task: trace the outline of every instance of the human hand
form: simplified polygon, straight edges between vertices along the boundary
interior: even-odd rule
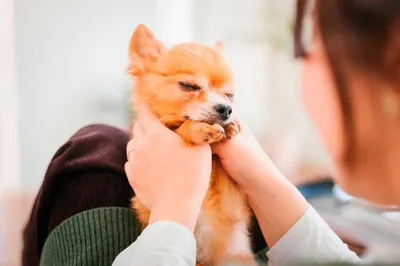
[[[166,127],[151,113],[146,109],[140,109],[138,120],[134,127],[133,138],[127,145],[128,161],[125,165],[125,170],[131,185],[140,201],[151,212],[150,222],[161,220],[170,220],[178,222],[193,230],[195,226],[202,203],[208,188],[211,172],[211,149],[209,144],[189,146],[184,143],[181,137]]]
[[[270,176],[282,178],[283,176],[260,146],[256,139],[248,129],[241,124],[241,132],[235,136],[230,140],[217,143],[212,145],[213,152],[219,156],[222,165],[228,174],[247,194],[251,193],[253,188],[259,188],[260,184],[264,184],[265,178]]]
[[[306,201],[299,191],[289,182],[277,168],[266,153],[262,149],[254,137],[248,129],[241,125],[241,132],[230,140],[212,145],[213,152],[219,156],[222,165],[230,177],[240,186],[242,190],[247,196],[248,202],[256,215],[266,241],[271,248],[299,219],[303,214],[308,206]]]

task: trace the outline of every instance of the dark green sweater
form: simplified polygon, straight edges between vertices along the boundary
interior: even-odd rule
[[[99,208],[83,212],[73,216],[62,223],[52,231],[45,243],[41,256],[40,266],[110,266],[118,254],[134,242],[140,233],[138,226],[130,209],[118,207],[110,207],[108,208]]]
[[[43,266],[110,266],[118,254],[136,240],[140,233],[139,227],[130,209],[118,207],[109,207],[107,208],[99,208],[83,212],[73,216],[62,223],[52,231],[45,243],[41,256],[40,265]],[[266,264],[265,249],[256,255],[257,259]]]

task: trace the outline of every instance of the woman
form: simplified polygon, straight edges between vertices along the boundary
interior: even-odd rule
[[[314,36],[311,50],[302,45],[304,16],[307,1],[299,0],[297,4],[297,13],[294,37],[296,57],[302,60],[303,68],[302,95],[304,106],[320,134],[336,166],[338,184],[351,194],[381,204],[400,205],[400,167],[398,160],[400,153],[400,87],[400,34],[400,0],[330,0],[318,1],[315,8]],[[129,143],[127,148],[129,161],[126,165],[126,172],[134,189],[141,200],[151,211],[151,224],[142,234],[137,241],[118,256],[113,265],[138,265],[146,260],[146,265],[193,265],[195,258],[195,242],[192,233],[208,183],[212,152],[218,154],[225,169],[247,195],[249,203],[256,215],[266,241],[271,248],[268,254],[271,265],[278,265],[298,261],[319,262],[340,261],[357,262],[361,261],[332,231],[292,184],[279,172],[248,131],[243,132],[233,139],[210,148],[206,145],[192,148],[184,147],[178,136],[166,129],[150,114],[144,110],[140,115],[139,122],[135,129],[135,139]],[[182,167],[171,167],[173,161],[179,161]],[[319,76],[319,81],[311,80],[310,76]],[[149,239],[158,239],[157,243],[150,242]],[[154,165],[150,170],[143,165]]]

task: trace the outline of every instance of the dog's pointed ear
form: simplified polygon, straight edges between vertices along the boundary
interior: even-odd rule
[[[222,42],[223,41],[218,41],[214,46],[215,51],[216,51],[220,54],[221,54],[223,50],[223,46],[224,46]]]
[[[153,33],[144,25],[140,23],[136,28],[131,38],[129,48],[129,63],[127,72],[135,76],[140,74],[144,72],[147,64],[156,62],[165,50],[164,46],[155,38]]]

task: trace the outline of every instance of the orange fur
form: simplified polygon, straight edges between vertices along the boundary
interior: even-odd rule
[[[229,139],[240,131],[240,125],[233,120],[220,121],[214,113],[214,101],[224,101],[233,107],[233,99],[229,96],[234,93],[232,72],[221,55],[222,44],[218,42],[215,48],[193,43],[188,43],[177,45],[169,49],[165,48],[144,25],[139,25],[132,36],[129,49],[130,62],[128,68],[128,72],[137,79],[133,91],[134,105],[146,104],[159,117],[160,121],[181,136],[188,145],[217,142],[224,139]],[[198,265],[221,265],[229,261],[246,262],[250,265],[254,264],[246,230],[250,221],[250,211],[245,198],[236,185],[223,169],[218,157],[214,155],[213,159],[211,179],[208,192],[204,200],[199,219],[194,233],[197,241],[197,255]],[[142,205],[138,199],[134,197],[133,206],[144,228],[149,223],[149,211]],[[183,89],[179,82],[184,82],[198,85],[200,89],[193,91]]]

